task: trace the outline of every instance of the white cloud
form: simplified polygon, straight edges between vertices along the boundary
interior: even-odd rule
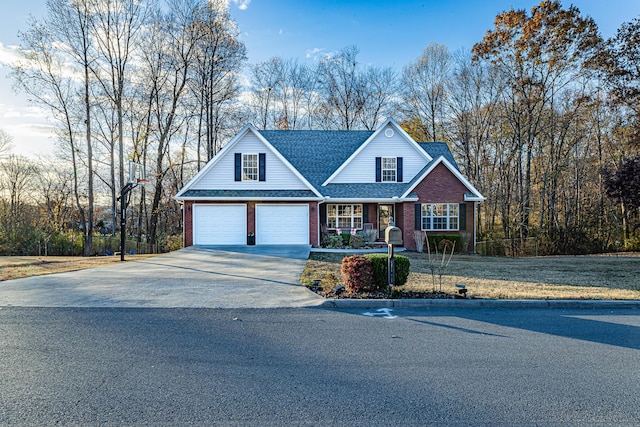
[[[240,10],[246,10],[251,2],[251,0],[228,0],[228,3],[236,5]]]
[[[20,50],[19,46],[6,46],[0,41],[0,64],[11,65],[15,65],[21,59]]]
[[[305,57],[308,58],[312,59],[310,58],[316,59],[323,55],[321,55],[324,50],[323,48],[314,48],[312,49],[307,49]]]

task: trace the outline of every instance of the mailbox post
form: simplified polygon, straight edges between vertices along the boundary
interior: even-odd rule
[[[392,285],[395,285],[395,268],[394,249],[394,245],[403,245],[402,236],[402,231],[397,227],[391,225],[385,229],[385,241],[388,246],[388,290],[390,293]]]

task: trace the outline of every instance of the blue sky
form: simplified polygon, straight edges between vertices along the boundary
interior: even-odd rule
[[[492,27],[495,16],[502,11],[512,8],[527,10],[540,2],[535,0],[476,0],[472,1],[454,0],[315,0],[229,0],[232,18],[237,22],[242,40],[246,43],[250,63],[265,61],[271,57],[298,58],[303,61],[315,61],[322,54],[336,51],[350,45],[357,45],[360,50],[359,58],[362,63],[383,66],[401,67],[415,60],[426,46],[433,42],[443,44],[453,51],[462,48],[469,50]],[[4,66],[0,71],[0,127],[14,136],[15,153],[29,155],[53,151],[53,141],[50,136],[50,129],[37,107],[29,106],[24,96],[14,94],[11,88],[12,82],[6,78],[7,70]],[[604,37],[612,36],[620,25],[640,15],[640,0],[576,0],[562,2],[565,7],[574,4],[586,15],[593,17]],[[46,11],[45,0],[6,1],[0,19],[0,65],[10,59],[13,45],[18,43],[18,31],[25,29],[28,14],[41,18]]]

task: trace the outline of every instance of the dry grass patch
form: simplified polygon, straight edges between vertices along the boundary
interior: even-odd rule
[[[454,256],[442,279],[442,291],[451,294],[457,293],[456,283],[465,284],[469,290],[468,296],[476,298],[509,299],[610,299],[619,300],[640,299],[640,282],[637,277],[640,272],[640,256],[636,254],[626,254],[622,256],[567,256],[520,258],[486,257],[476,256]],[[312,253],[301,280],[302,284],[311,284],[313,280],[322,280],[323,288],[331,287],[340,282],[340,264],[344,254]],[[406,291],[429,292],[434,290],[426,253],[400,253],[411,260],[411,273],[404,288]],[[438,278],[436,277],[436,290],[440,290]]]
[[[48,257],[30,256],[6,256],[0,258],[0,281],[49,274],[80,270],[85,269],[99,267],[115,263],[120,262],[120,256],[96,257],[72,257],[52,256]],[[155,255],[127,255],[126,260],[130,261],[142,259],[150,257]]]

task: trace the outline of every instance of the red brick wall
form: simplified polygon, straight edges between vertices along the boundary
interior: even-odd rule
[[[255,219],[256,209],[255,207],[256,203],[254,202],[247,202],[247,233],[254,233],[254,237],[255,235]]]
[[[185,201],[183,208],[183,242],[185,247],[193,245],[193,202],[189,201]]]
[[[443,164],[439,164],[421,183],[417,185],[413,192],[417,194],[419,199],[417,202],[410,202],[402,204],[402,217],[398,216],[399,224],[403,231],[403,238],[405,247],[409,250],[417,250],[414,239],[415,223],[415,203],[464,203],[464,195],[468,190]],[[473,236],[475,235],[474,224],[474,202],[466,202],[466,229],[462,232],[468,232],[472,234],[471,244],[473,244]],[[438,231],[433,234],[457,234],[460,232]]]
[[[318,227],[319,221],[319,206],[318,202],[309,202],[309,222],[310,244],[314,247],[319,247],[319,231]]]

